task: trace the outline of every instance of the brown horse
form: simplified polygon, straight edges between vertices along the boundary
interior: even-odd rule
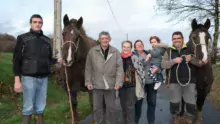
[[[97,45],[95,41],[91,38],[86,35],[85,31],[82,26],[83,22],[83,18],[81,16],[78,20],[74,19],[69,20],[68,15],[65,15],[63,19],[64,27],[62,35],[63,35],[63,43],[62,50],[63,60],[62,73],[63,75],[67,74],[68,82],[70,89],[71,98],[73,111],[74,115],[75,124],[78,122],[77,101],[77,92],[82,91],[86,92],[88,91],[86,87],[84,86],[85,84],[85,79],[84,75],[86,58],[88,52],[92,46]],[[92,97],[91,92],[89,92],[91,106],[92,105],[92,101],[91,103]],[[65,71],[65,67],[66,69],[66,74]]]
[[[203,24],[197,24],[196,18],[195,20],[194,18],[191,24],[192,29],[191,33],[189,37],[189,41],[187,44],[188,47],[189,45],[190,51],[194,56],[195,57],[200,60],[209,60],[207,64],[205,64],[201,67],[198,67],[197,70],[197,78],[196,82],[197,96],[197,104],[196,102],[197,108],[197,113],[196,122],[197,124],[201,124],[202,120],[202,113],[201,115],[202,110],[205,100],[211,89],[212,84],[214,79],[213,76],[212,67],[210,61],[210,54],[212,50],[212,43],[211,36],[208,31],[208,30],[210,27],[210,21],[208,18],[203,26]]]

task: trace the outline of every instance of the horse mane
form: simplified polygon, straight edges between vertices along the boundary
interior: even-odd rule
[[[79,58],[84,60],[85,59],[86,59],[87,54],[90,49],[91,48],[96,45],[97,45],[97,44],[94,39],[90,37],[87,35],[85,30],[83,26],[81,26],[80,31],[80,38],[79,53]],[[70,22],[70,26],[71,24],[74,28],[76,26],[77,20],[75,19],[71,19]]]

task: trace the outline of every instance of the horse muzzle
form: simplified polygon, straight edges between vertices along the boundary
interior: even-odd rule
[[[73,62],[71,61],[69,62],[63,62],[63,65],[67,67],[68,67],[72,66]]]

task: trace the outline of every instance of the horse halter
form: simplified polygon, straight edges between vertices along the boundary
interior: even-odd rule
[[[196,44],[193,39],[194,38],[190,38],[194,46],[194,54],[191,54],[197,58],[196,55],[197,57],[197,53],[196,49],[197,51],[197,46],[201,45],[199,46],[205,45],[206,47],[206,44],[202,44],[200,43]]]
[[[79,43],[80,37],[81,36],[77,37],[77,43],[76,43],[72,41],[66,41],[64,44],[63,42],[62,49],[64,45],[68,43],[69,43],[73,44],[76,49],[75,53],[76,53],[79,47]]]
[[[68,43],[73,44],[76,49],[74,53],[75,55],[77,52],[79,47],[80,37],[79,35],[77,38],[77,42],[76,43],[72,41],[65,41],[67,42],[63,43],[62,48],[63,50],[64,45]],[[65,62],[64,64],[63,62],[64,66],[66,66]],[[74,60],[71,64],[75,62]]]

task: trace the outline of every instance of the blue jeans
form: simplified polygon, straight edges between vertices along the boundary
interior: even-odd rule
[[[48,77],[40,78],[33,77],[27,76],[22,76],[22,80],[23,96],[23,106],[22,115],[31,115],[32,113],[37,114],[43,114],[44,109],[46,105],[47,85],[48,87]]]

